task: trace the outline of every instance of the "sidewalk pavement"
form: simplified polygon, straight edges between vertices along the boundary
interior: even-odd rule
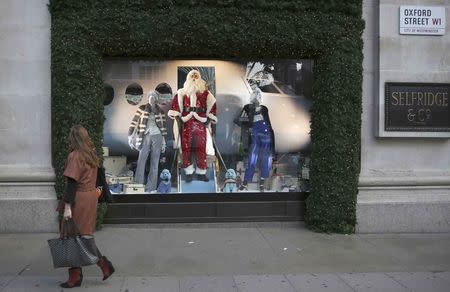
[[[82,286],[74,291],[89,291],[212,292],[273,292],[328,291],[332,292],[349,291],[418,291],[423,292],[450,291],[450,234],[360,234],[354,235],[318,234],[305,229],[302,223],[275,223],[242,223],[143,225],[108,225],[96,234],[96,241],[101,251],[112,260],[116,268],[116,274],[105,282],[101,281],[100,270],[95,266],[85,267],[83,271],[85,277]],[[66,269],[53,269],[46,240],[58,236],[55,234],[0,234],[0,291],[62,291],[58,284],[66,280]]]

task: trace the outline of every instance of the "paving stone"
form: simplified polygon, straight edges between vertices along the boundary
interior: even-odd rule
[[[0,292],[3,287],[7,286],[7,284],[15,277],[11,276],[0,276]]]
[[[108,278],[108,280],[104,281],[103,281],[101,277],[88,277],[84,279],[83,280],[82,287],[87,290],[85,291],[94,292],[103,292],[120,291],[120,287],[124,286],[123,285],[124,279],[123,277],[113,277],[115,276]]]
[[[179,286],[180,284],[178,279],[174,277],[126,277],[120,291],[123,292],[179,292]]]
[[[387,274],[400,283],[405,286],[412,292],[446,292],[450,291],[450,286],[449,281],[442,278],[436,273],[428,272],[414,272],[412,273],[389,273]]]
[[[441,278],[448,280],[450,283],[450,271],[446,271],[448,272],[439,272],[435,274],[437,275]]]
[[[296,289],[299,291],[330,292],[354,292],[344,281],[335,274],[300,274],[296,275],[286,275],[287,278],[294,287]]]
[[[0,291],[5,292],[45,292],[62,291],[62,288],[58,285],[62,282],[56,277],[28,276],[18,276],[13,280],[5,287]]]
[[[201,276],[199,277],[185,277],[180,280],[180,292],[238,292],[236,285],[232,276]]]
[[[240,275],[238,276],[234,276],[237,287],[239,292],[293,292],[297,292],[291,285],[287,279],[284,275]]]
[[[373,245],[378,252],[379,255],[383,254],[398,260],[405,268],[394,271],[383,268],[381,271],[388,272],[400,272],[423,271],[446,271],[450,270],[450,254],[449,249],[444,247],[450,246],[450,234],[429,234],[428,237],[424,234],[378,234],[374,235],[358,235],[361,239],[365,239]],[[364,271],[360,270],[354,272],[370,272],[375,270],[368,270]]]
[[[344,281],[356,291],[373,292],[406,292],[407,290],[405,286],[403,286],[391,278],[386,275],[382,273],[344,273],[339,275]]]

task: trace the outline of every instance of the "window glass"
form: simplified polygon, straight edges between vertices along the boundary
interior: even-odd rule
[[[105,108],[104,145],[107,149],[104,164],[109,185],[114,194],[171,194],[269,192],[300,192],[309,190],[310,142],[310,109],[312,105],[312,60],[267,60],[255,61],[233,60],[175,60],[159,61],[116,58],[107,58],[104,62],[104,81],[120,98],[111,99]],[[111,91],[105,87],[108,97]]]

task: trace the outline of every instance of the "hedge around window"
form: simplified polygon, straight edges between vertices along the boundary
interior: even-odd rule
[[[259,59],[268,58],[311,58],[315,60],[313,94],[314,101],[311,120],[312,157],[311,176],[311,192],[307,200],[306,221],[308,226],[316,231],[346,233],[353,232],[356,221],[355,213],[358,177],[360,170],[360,147],[362,64],[362,34],[364,23],[361,18],[362,0],[257,0],[253,1],[239,0],[51,0],[49,6],[52,17],[51,49],[52,53],[52,125],[53,161],[57,177],[56,188],[57,194],[61,196],[64,186],[63,169],[67,151],[67,136],[71,125],[80,123],[88,129],[100,154],[102,141],[104,88],[102,78],[102,64],[104,56],[144,57],[159,60],[182,58],[226,59],[231,58]]]

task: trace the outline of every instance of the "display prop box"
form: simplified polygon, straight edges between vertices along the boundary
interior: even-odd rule
[[[109,155],[109,147],[102,147],[103,156],[106,157],[110,156]]]
[[[145,192],[145,188],[143,184],[124,184],[124,187],[123,192],[126,194],[136,194],[143,193]]]
[[[133,181],[133,177],[129,176],[108,176],[106,179],[108,184],[116,184],[120,183],[123,184],[131,184]]]
[[[126,167],[126,156],[106,156],[108,157],[104,157],[103,164],[103,165],[107,174],[111,174],[113,176],[118,176]]]
[[[119,184],[113,184],[109,185],[110,190],[113,195],[116,194],[122,194],[123,192],[124,184],[123,184],[117,183]]]

